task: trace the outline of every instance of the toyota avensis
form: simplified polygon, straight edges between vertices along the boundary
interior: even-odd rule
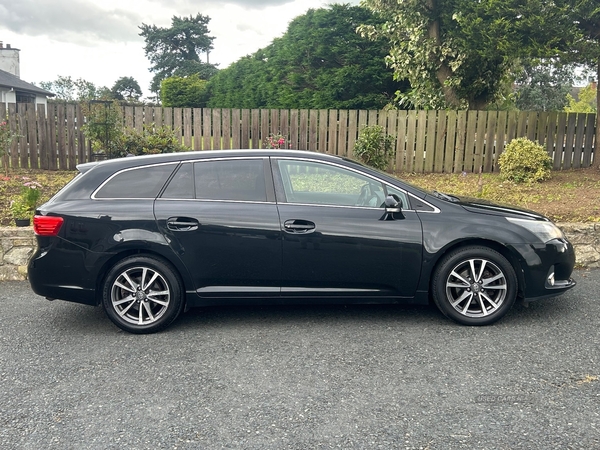
[[[536,213],[436,192],[427,192],[348,159],[310,152],[237,150],[192,152],[133,157],[78,165],[79,175],[37,211],[33,222],[38,244],[27,271],[34,292],[48,298],[103,306],[109,318],[119,327],[133,333],[150,333],[166,328],[185,308],[208,305],[234,304],[344,303],[428,303],[431,298],[444,315],[464,325],[489,325],[504,316],[518,297],[528,301],[560,294],[576,284],[571,278],[575,257],[572,245],[551,221]]]

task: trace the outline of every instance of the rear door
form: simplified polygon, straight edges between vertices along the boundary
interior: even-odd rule
[[[281,271],[281,234],[271,174],[268,158],[225,158],[183,163],[179,168],[154,206],[155,218],[173,250],[181,259],[188,269],[194,281],[196,292],[203,297],[238,297],[259,296],[266,297],[279,296]]]

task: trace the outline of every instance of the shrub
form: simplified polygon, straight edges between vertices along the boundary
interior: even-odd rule
[[[513,181],[518,183],[523,182],[539,182],[550,178],[552,164],[552,160],[542,146],[526,138],[513,139],[507,146],[505,150],[499,159],[500,173],[503,179]]]
[[[82,128],[86,136],[92,143],[92,148],[94,153],[101,153],[105,154],[107,158],[115,157],[118,152],[118,142],[122,134],[122,125],[123,117],[119,103],[114,102],[91,103],[88,105],[83,104],[83,108],[87,118],[86,122]]]
[[[190,150],[181,144],[176,136],[174,131],[167,126],[157,127],[150,125],[144,125],[142,132],[135,129],[125,129],[117,141],[117,153],[113,156],[118,156],[123,157],[129,154],[136,155],[167,153]]]
[[[354,148],[354,154],[364,163],[380,170],[386,169],[393,152],[394,136],[385,135],[383,127],[378,125],[365,126],[359,135]]]

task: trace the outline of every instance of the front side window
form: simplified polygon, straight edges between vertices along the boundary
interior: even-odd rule
[[[196,199],[219,200],[250,201],[263,202],[267,200],[263,159],[234,159],[230,160],[208,161],[194,163],[195,195]]]
[[[156,198],[160,191],[178,164],[165,164],[162,165],[143,167],[122,171],[111,178],[95,193],[94,198],[128,199],[137,198]]]
[[[384,194],[383,185],[378,181],[364,175],[336,166],[317,162],[288,160],[277,160],[285,195],[285,201],[293,203],[345,206],[380,207],[384,204]]]

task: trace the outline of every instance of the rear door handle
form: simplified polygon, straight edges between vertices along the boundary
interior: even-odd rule
[[[173,217],[168,219],[167,220],[167,228],[172,231],[192,231],[197,230],[200,224],[196,219],[184,217]]]
[[[314,222],[304,220],[296,219],[292,219],[284,222],[284,231],[291,233],[303,234],[310,233],[314,231],[316,226]]]

